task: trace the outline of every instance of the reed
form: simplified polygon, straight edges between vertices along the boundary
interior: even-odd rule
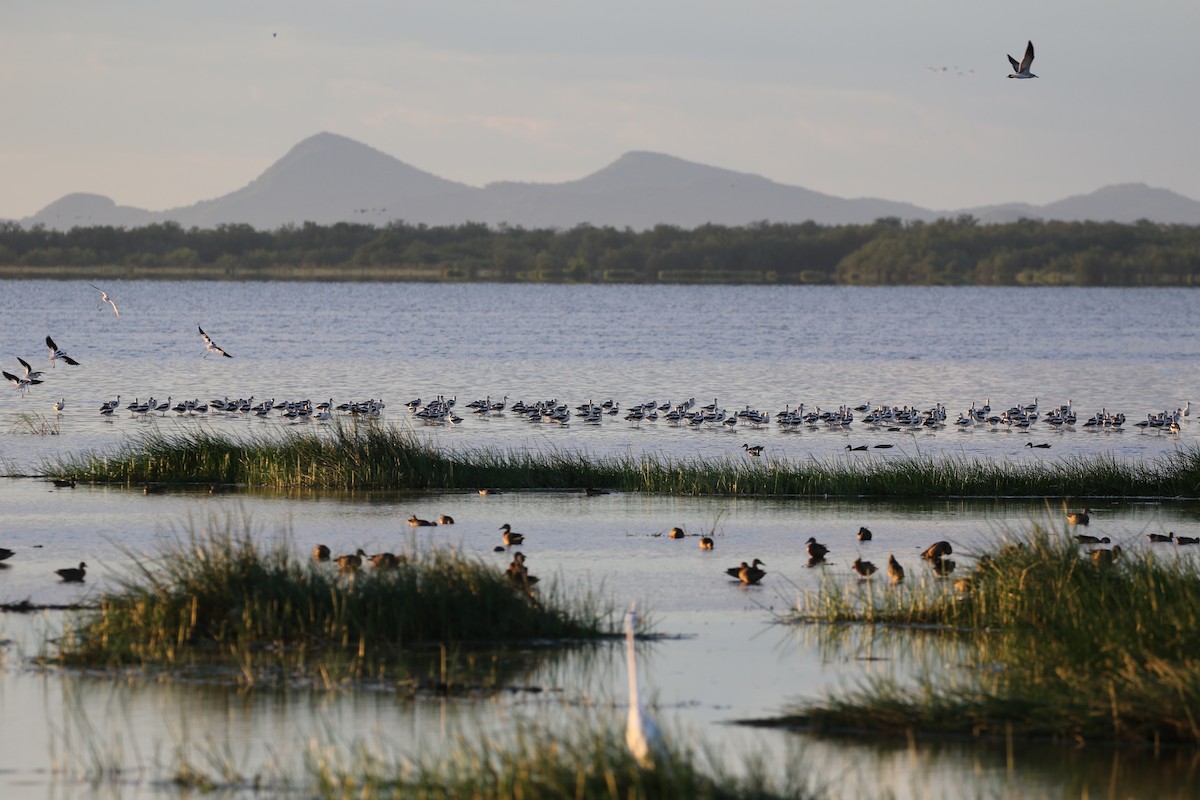
[[[101,597],[98,610],[75,615],[58,647],[57,661],[70,666],[154,665],[176,667],[230,662],[246,673],[244,680],[254,682],[256,667],[324,672],[342,664],[345,674],[378,674],[398,652],[433,644],[496,643],[537,639],[586,640],[612,634],[614,614],[592,595],[566,599],[553,587],[534,593],[515,588],[500,569],[445,547],[410,553],[396,569],[340,574],[334,566],[297,558],[284,543],[264,549],[249,532],[231,533],[227,530],[178,538],[154,561],[136,560],[116,590]]]
[[[136,437],[114,453],[85,453],[59,457],[42,465],[44,474],[105,483],[217,483],[276,489],[310,488],[356,490],[383,489],[428,490],[474,489],[483,486],[506,489],[560,489],[599,486],[620,490],[687,495],[757,495],[897,497],[1125,497],[1129,496],[1200,497],[1200,447],[1186,447],[1153,461],[1120,460],[1109,454],[1030,464],[977,458],[919,456],[904,458],[748,462],[732,459],[673,459],[654,454],[616,456],[596,459],[573,449],[538,452],[488,449],[461,453],[442,452],[401,427],[375,423],[339,423],[326,430],[232,437],[203,430],[168,434],[154,431]]]
[[[786,723],[828,728],[868,727],[891,732],[922,731],[974,735],[1043,737],[1157,744],[1165,741],[1200,746],[1200,610],[1193,601],[1200,591],[1200,566],[1196,561],[1125,552],[1111,564],[1096,564],[1067,537],[1035,527],[1029,536],[981,557],[968,591],[958,594],[942,586],[899,600],[895,591],[867,597],[834,587],[802,599],[795,613],[800,620],[857,621],[891,625],[917,622],[942,626],[960,635],[969,670],[924,669],[913,688],[888,678],[793,710]]]

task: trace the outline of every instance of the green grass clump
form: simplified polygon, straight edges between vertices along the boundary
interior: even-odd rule
[[[444,547],[410,554],[398,568],[375,572],[367,564],[356,574],[341,574],[333,564],[317,564],[296,557],[283,543],[265,550],[247,533],[218,532],[176,540],[154,562],[138,561],[116,591],[101,596],[99,609],[76,616],[60,643],[58,661],[71,666],[155,665],[188,666],[200,663],[233,663],[248,671],[265,658],[291,670],[325,670],[338,656],[350,656],[352,673],[383,662],[408,648],[440,644],[493,644],[536,639],[575,640],[593,639],[613,633],[613,615],[590,596],[568,602],[552,588],[535,593],[515,587],[499,568]]]
[[[886,678],[825,701],[808,704],[778,722],[836,729],[867,728],[895,732],[914,730],[978,735],[1051,737],[1057,739],[1200,745],[1200,606],[1200,568],[1195,561],[1124,552],[1112,564],[1097,564],[1071,540],[1036,528],[1024,541],[1006,544],[996,554],[983,556],[966,592],[949,591],[945,585],[907,590],[908,599],[896,599],[897,591],[878,603],[835,589],[804,600],[796,615],[806,620],[939,625],[958,633],[970,669],[959,671],[925,669],[913,687]]]
[[[961,457],[916,457],[844,461],[734,460],[672,459],[652,454],[615,456],[595,460],[578,451],[533,452],[485,450],[466,453],[443,453],[405,429],[376,423],[340,423],[326,430],[234,437],[199,431],[171,434],[152,432],[138,437],[114,454],[87,453],[59,458],[43,467],[46,474],[104,483],[170,483],[237,484],[255,488],[454,490],[487,487],[506,489],[559,489],[597,486],[621,490],[686,495],[752,495],[916,497],[1023,496],[1200,497],[1200,448],[1183,448],[1156,461],[1124,461],[1108,455],[1032,463]]]

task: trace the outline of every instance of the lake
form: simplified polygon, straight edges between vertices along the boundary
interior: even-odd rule
[[[930,454],[1027,461],[1095,454],[1150,460],[1196,444],[1198,427],[1182,415],[1178,433],[1134,426],[1149,415],[1188,407],[1200,348],[1200,311],[1182,290],[116,282],[103,286],[122,311],[119,318],[82,282],[7,281],[10,311],[0,322],[7,372],[21,372],[18,356],[44,372],[42,384],[0,395],[0,462],[8,474],[36,474],[44,460],[65,453],[114,450],[145,432],[205,429],[245,436],[320,424],[245,413],[130,413],[123,406],[136,400],[384,400],[383,421],[409,427],[442,449],[577,449],[599,457],[626,453],[745,460],[742,444],[763,445],[765,460],[881,459]],[[572,590],[596,590],[620,608],[635,600],[667,638],[640,650],[644,681],[668,730],[729,749],[812,759],[814,774],[853,795],[954,796],[965,780],[980,794],[1062,795],[1157,786],[1157,796],[1187,796],[1186,765],[1167,755],[1062,752],[990,745],[831,740],[724,725],[727,720],[778,713],[788,702],[909,665],[909,656],[868,640],[828,641],[819,631],[776,623],[798,592],[851,578],[849,563],[858,555],[882,564],[892,552],[909,568],[911,583],[945,584],[923,569],[918,553],[939,538],[952,542],[963,561],[1037,519],[1061,526],[1062,503],[1024,499],[918,502],[783,498],[681,498],[551,492],[473,493],[241,493],[212,496],[202,490],[148,496],[120,487],[57,488],[38,478],[0,478],[5,517],[0,544],[18,552],[0,574],[0,600],[60,603],[94,598],[136,559],[153,559],[164,540],[232,523],[307,553],[317,541],[341,551],[453,546],[482,559],[507,560],[493,552],[502,522],[525,534],[529,570]],[[518,682],[552,690],[491,701],[402,700],[378,687],[238,693],[232,688],[42,672],[27,661],[62,615],[0,616],[0,638],[8,639],[0,688],[0,784],[5,797],[87,794],[88,758],[81,730],[122,745],[107,756],[130,771],[121,780],[148,796],[165,793],[148,779],[178,748],[233,747],[249,773],[274,763],[293,770],[316,736],[348,742],[363,731],[397,749],[448,746],[457,731],[508,725],[516,718],[562,720],[586,707],[622,714],[623,650],[603,645],[602,656],[530,660]],[[649,401],[670,406],[690,399],[733,412],[868,406],[946,408],[945,427],[869,425],[797,427],[627,422],[623,411]],[[1200,508],[1194,502],[1093,502],[1093,529],[1131,548],[1147,547],[1146,532],[1200,533]],[[953,424],[960,414],[989,403],[994,412],[1036,403],[1042,412],[1070,401],[1080,421],[1071,427]],[[513,401],[613,402],[623,410],[595,424],[531,422],[510,410]],[[458,425],[422,423],[405,402],[457,397]],[[739,587],[723,569],[757,556],[769,572],[760,587]],[[808,570],[802,542],[811,535],[832,547],[828,567]],[[61,584],[52,571],[83,561],[90,567],[85,585]],[[457,524],[413,532],[404,519],[452,514]],[[1098,412],[1126,414],[1124,428],[1084,427],[1083,421]],[[470,414],[467,403],[489,397],[508,406],[500,415]],[[81,365],[49,365],[46,335]],[[198,325],[234,358],[206,357]],[[119,395],[119,412],[105,418],[98,408]],[[673,541],[662,534],[677,524],[693,536]],[[695,546],[701,533],[714,537],[712,553]],[[873,542],[855,540],[860,525],[875,531]],[[1163,557],[1194,557],[1172,547]]]

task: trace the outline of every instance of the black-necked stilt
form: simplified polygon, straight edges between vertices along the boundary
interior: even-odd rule
[[[93,284],[87,284],[101,293],[101,300],[97,307],[107,304],[111,306],[116,316],[120,318],[120,314],[114,301],[108,296],[106,292]]]
[[[1022,79],[1037,78],[1038,76],[1029,72],[1034,58],[1034,48],[1031,41],[1029,41],[1024,56],[1019,64],[1011,55],[1007,56],[1012,66],[1014,73],[1007,76],[1010,78]]]
[[[215,353],[221,356],[232,358],[232,356],[216,345],[209,335],[204,332],[202,328],[198,326],[199,333],[204,341],[206,349],[204,356],[205,358],[210,353]]]
[[[45,342],[50,351],[49,358],[53,367],[56,361],[61,360],[70,365],[79,365],[79,362],[69,356],[57,346],[51,337],[47,335]]]

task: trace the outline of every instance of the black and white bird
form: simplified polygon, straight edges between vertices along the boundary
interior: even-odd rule
[[[22,358],[18,357],[16,358],[22,365],[25,371],[24,378],[28,380],[33,381],[39,378],[43,375],[43,371],[37,371],[33,370],[30,364]]]
[[[1034,48],[1032,42],[1029,41],[1023,57],[1019,64],[1011,55],[1007,56],[1012,66],[1014,73],[1007,76],[1009,78],[1024,79],[1037,78],[1038,76],[1030,72],[1031,66],[1034,59]]]
[[[104,290],[99,287],[89,283],[87,284],[101,293],[101,299],[98,307],[102,306],[106,304],[110,305],[116,316],[120,318],[120,313],[115,303]]]
[[[204,341],[206,349],[204,356],[205,358],[210,353],[214,353],[221,356],[232,358],[232,356],[216,345],[209,335],[204,332],[202,328],[198,326],[199,333]]]
[[[12,383],[17,390],[23,394],[27,393],[30,386],[42,383],[42,380],[34,380],[14,375],[6,371],[2,372],[3,377]]]
[[[58,347],[50,336],[46,336],[45,342],[49,350],[49,359],[54,368],[55,362],[60,360],[69,365],[75,366],[80,364],[76,360],[67,355],[63,350]]]

